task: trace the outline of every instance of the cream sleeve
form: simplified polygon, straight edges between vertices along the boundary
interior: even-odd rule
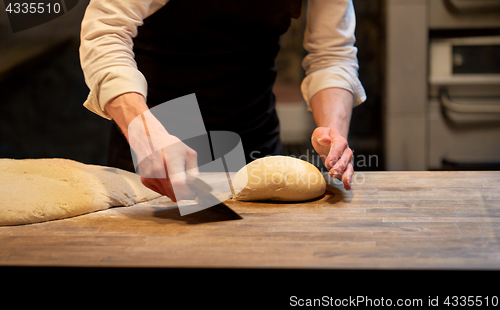
[[[167,0],[91,0],[86,10],[81,27],[80,61],[84,73],[86,85],[91,89],[84,106],[91,111],[107,119],[111,119],[104,106],[112,99],[124,93],[135,92],[147,97],[147,83],[145,78],[138,69],[134,57],[132,40],[137,34],[137,28],[143,23],[143,19],[152,14],[168,2]]]
[[[310,110],[310,99],[319,91],[326,88],[336,87],[346,89],[352,93],[354,106],[358,105],[366,100],[366,95],[363,87],[358,77],[358,70],[357,49],[354,45],[355,41],[354,33],[356,24],[355,14],[352,0],[309,0],[307,11],[307,23],[304,40],[304,48],[308,51],[308,55],[304,58],[302,65],[306,71],[306,76],[302,82],[301,89],[303,96],[306,101],[308,110]]]

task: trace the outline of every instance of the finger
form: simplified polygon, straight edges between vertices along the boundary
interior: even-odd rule
[[[347,141],[344,139],[337,139],[337,140],[333,142],[330,148],[328,155],[326,159],[327,165],[325,165],[329,170],[333,168],[342,157],[342,156],[344,152],[348,147]]]
[[[313,147],[320,156],[325,166],[327,165],[326,158],[330,150],[330,146],[332,141],[330,135],[330,129],[328,128],[323,127],[319,127],[314,130],[314,131],[311,138],[311,142],[313,146]]]
[[[165,186],[159,181],[163,179],[158,179],[141,177],[141,180],[144,185],[145,186],[150,189],[156,192],[166,196],[175,201],[175,195],[172,189],[167,186]]]
[[[316,142],[319,146],[326,147],[330,148],[329,147],[332,141],[330,135],[330,128],[322,127],[318,127],[313,133],[313,142]]]
[[[156,179],[141,177],[141,182],[142,180],[143,185],[152,190],[163,195],[166,195],[166,192],[161,189],[160,187],[156,186],[155,182],[153,181]]]
[[[171,186],[175,194],[177,200],[191,199],[195,199],[195,193],[190,190],[186,183],[186,175],[185,156],[179,156],[180,152],[172,152],[174,156],[169,156],[169,154],[162,149],[162,154],[165,168],[169,181],[167,185]],[[184,144],[177,146],[183,148],[186,146]]]
[[[353,164],[354,163],[350,162],[343,175],[342,182],[343,180],[344,188],[347,190],[351,190],[352,186],[352,179],[354,172]]]
[[[186,155],[185,165],[186,171],[186,173],[194,177],[198,177],[199,176],[199,172],[197,159],[197,155],[196,151],[195,151],[190,148],[188,148]]]
[[[177,197],[169,178],[160,178],[162,179],[157,179],[155,180],[158,187],[162,188],[163,191],[166,192],[166,196],[167,196],[172,199],[171,200],[175,202],[177,201]]]
[[[347,168],[348,166],[351,162],[352,161],[353,153],[351,149],[347,147],[344,151],[341,157],[337,162],[332,168],[330,171],[330,176],[338,178],[340,181],[342,175]]]

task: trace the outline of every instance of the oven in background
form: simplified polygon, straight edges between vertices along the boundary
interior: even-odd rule
[[[500,0],[386,0],[386,81],[384,105],[384,149],[387,170],[500,170],[500,115],[497,111],[500,104],[500,91],[497,41],[500,36]]]
[[[430,41],[429,56],[429,94],[428,119],[428,164],[430,170],[474,170],[491,169],[500,170],[500,36],[475,37],[434,39]]]

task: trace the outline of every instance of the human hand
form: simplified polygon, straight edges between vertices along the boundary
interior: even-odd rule
[[[330,177],[335,178],[343,182],[344,187],[347,191],[351,189],[352,179],[354,171],[352,160],[353,156],[353,152],[349,147],[346,139],[335,129],[326,127],[319,127],[314,130],[311,138],[313,147],[320,156],[325,166],[329,171]]]
[[[152,190],[169,197],[174,201],[188,199],[195,199],[196,195],[186,184],[186,180],[187,176],[198,177],[199,173],[197,163],[197,153],[176,137],[168,133],[160,122],[147,110],[130,123],[128,131],[130,145],[136,154],[137,158],[139,174],[144,185]]]
[[[150,113],[144,97],[139,93],[129,92],[116,97],[106,104],[106,110],[120,128],[130,144],[136,156],[142,183],[147,187],[154,191],[167,196],[174,201],[186,199],[194,199],[195,195],[186,185],[186,175],[198,176],[197,155],[195,151],[190,148],[175,136],[169,134],[158,120]]]

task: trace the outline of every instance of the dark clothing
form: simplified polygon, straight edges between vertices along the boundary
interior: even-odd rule
[[[281,153],[281,144],[279,134],[279,123],[275,108],[275,97],[272,91],[276,76],[275,59],[280,48],[279,39],[288,29],[292,18],[298,18],[301,10],[301,0],[170,0],[165,6],[144,20],[144,25],[139,27],[138,35],[134,40],[134,51],[138,69],[144,74],[148,84],[148,107],[195,92],[207,131],[225,130],[239,133],[248,162],[267,155],[277,155]],[[117,145],[110,147],[110,166],[122,165],[116,156],[131,155],[127,141],[115,127],[110,142]],[[123,169],[133,168],[131,163]]]

